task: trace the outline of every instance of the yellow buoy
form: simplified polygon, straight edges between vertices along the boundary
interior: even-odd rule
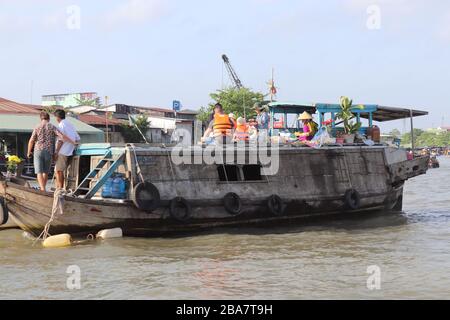
[[[46,239],[43,243],[43,247],[46,248],[57,248],[71,246],[72,242],[72,237],[68,234],[59,234],[61,235],[52,236]]]

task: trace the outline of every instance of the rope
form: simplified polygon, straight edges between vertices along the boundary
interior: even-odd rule
[[[347,156],[345,150],[344,151],[344,161],[346,169],[347,175],[347,179],[348,177],[350,187],[353,188],[353,186],[351,178],[349,171],[349,168],[347,160]]]
[[[172,179],[175,185],[174,187],[176,196],[178,197],[178,193],[176,183],[177,185],[176,178],[172,163],[172,159],[171,159],[169,151],[166,145],[164,143],[162,146],[167,152],[168,161],[170,166],[171,171]]]
[[[64,198],[67,192],[63,189],[57,189],[54,194],[53,202],[52,211],[50,219],[45,226],[43,231],[37,238],[34,242],[33,245],[34,245],[40,240],[46,241],[45,240],[50,236],[49,230],[53,221],[54,221],[56,214],[63,215],[64,213]]]
[[[137,171],[137,173],[139,177],[141,180],[141,182],[145,182],[140,165],[138,161],[137,155],[136,153],[136,149],[134,144],[128,144],[132,149],[134,158],[135,160]]]

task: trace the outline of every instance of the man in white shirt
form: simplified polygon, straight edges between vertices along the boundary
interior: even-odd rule
[[[64,188],[64,173],[67,168],[68,164],[69,157],[73,156],[75,145],[67,141],[59,139],[57,142],[55,154],[56,154],[55,175],[56,173],[56,186],[59,190]],[[54,114],[59,125],[58,126],[60,132],[71,139],[77,143],[81,140],[74,126],[70,122],[65,119],[66,115],[64,110],[56,110]]]

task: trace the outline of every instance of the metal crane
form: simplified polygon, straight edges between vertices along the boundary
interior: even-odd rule
[[[230,78],[235,85],[236,88],[238,89],[242,89],[243,87],[242,83],[234,69],[231,64],[228,57],[225,54],[221,56],[224,62],[230,77]]]

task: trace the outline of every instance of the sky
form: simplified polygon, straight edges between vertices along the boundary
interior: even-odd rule
[[[279,100],[310,103],[315,102],[337,103],[342,95],[351,97],[356,102],[422,109],[430,112],[429,116],[415,119],[415,125],[420,128],[450,125],[450,0],[221,0],[95,0],[0,0],[0,35],[2,43],[0,50],[0,97],[26,103],[41,103],[41,95],[71,92],[94,91],[109,98],[109,103],[123,103],[132,105],[170,107],[173,100],[180,100],[185,108],[196,109],[210,102],[209,93],[231,84],[220,56],[226,52],[245,86],[259,91],[268,92],[267,82],[274,67]],[[402,131],[409,130],[409,122],[402,120],[383,125],[383,129],[396,128]]]

